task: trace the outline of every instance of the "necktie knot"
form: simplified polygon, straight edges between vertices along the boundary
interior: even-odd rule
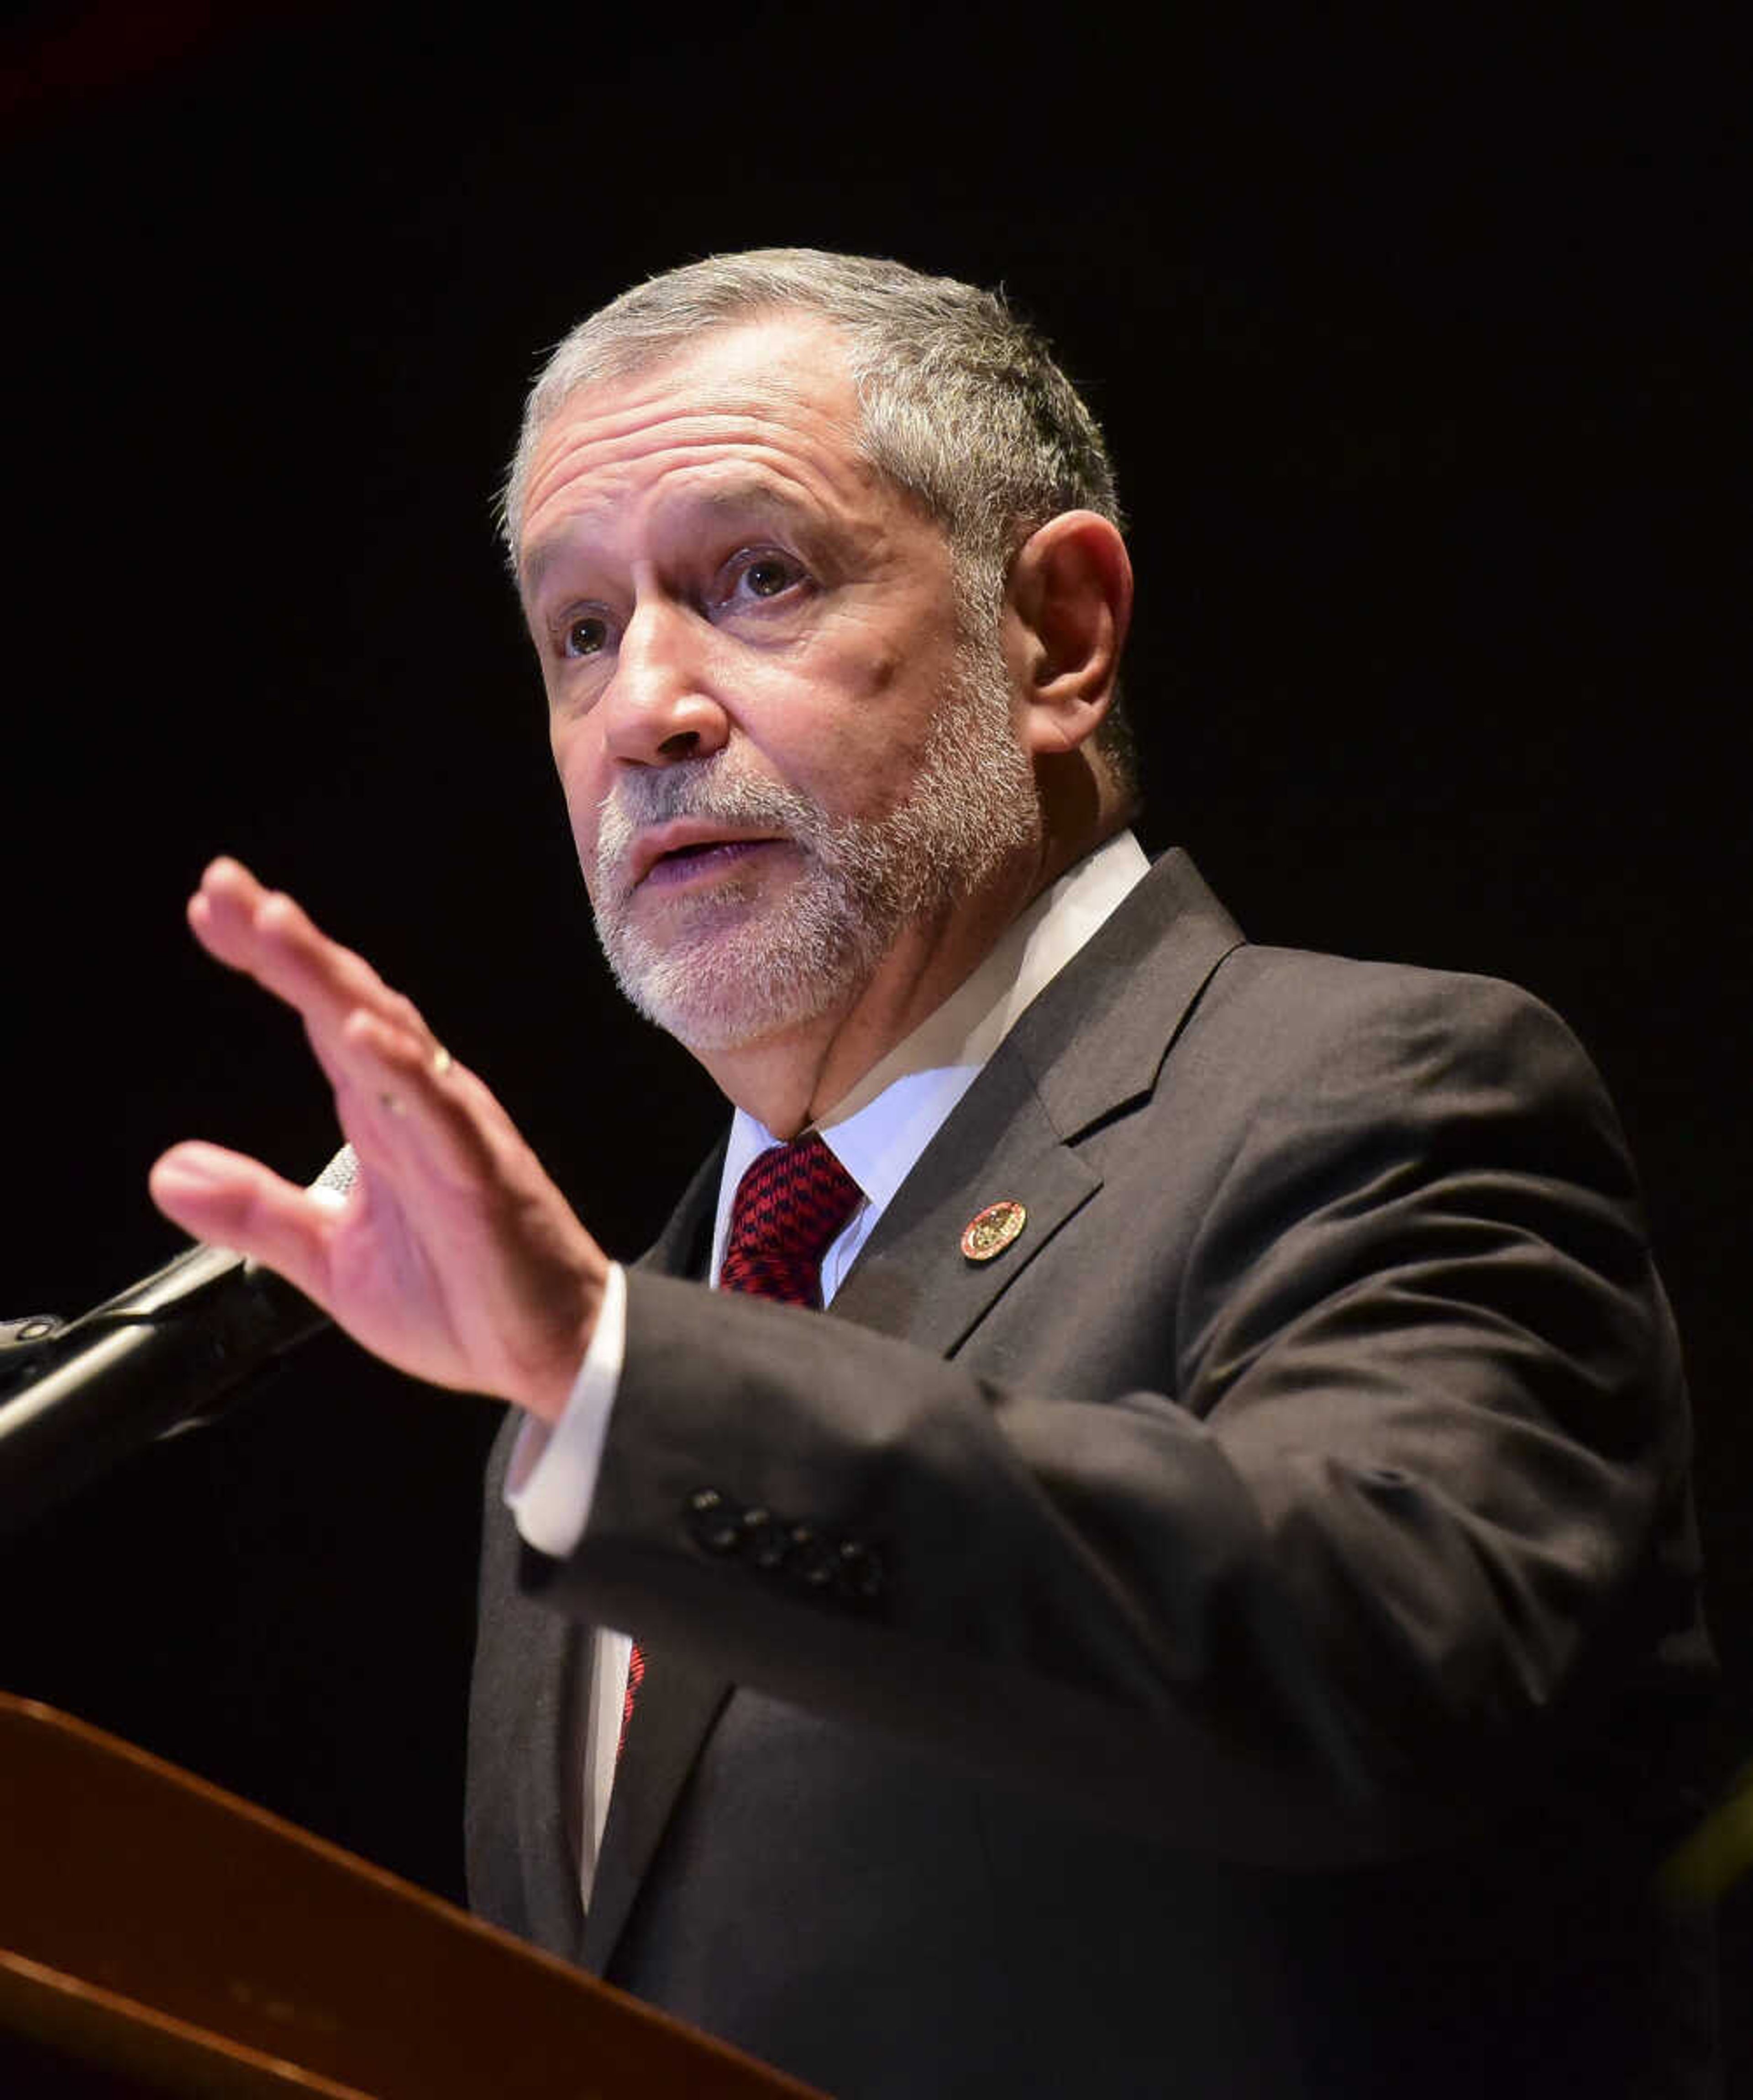
[[[746,1171],[735,1193],[726,1250],[720,1276],[720,1286],[800,1306],[821,1304],[821,1260],[844,1226],[861,1199],[861,1191],[817,1132],[802,1140],[771,1148],[757,1158]]]

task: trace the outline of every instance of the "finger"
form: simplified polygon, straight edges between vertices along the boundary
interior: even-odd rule
[[[189,922],[209,952],[233,968],[249,969],[256,943],[255,917],[271,893],[244,865],[226,856],[210,862],[187,906]]]
[[[364,958],[324,934],[295,900],[282,893],[267,891],[242,864],[222,858],[210,865],[189,908],[190,924],[204,945],[216,958],[244,972],[298,1012],[312,1030],[328,1038],[344,1026],[350,1013],[361,1008],[409,1032],[429,1052],[437,1048],[436,1039],[411,1000],[390,989]]]
[[[275,1270],[325,1308],[328,1244],[336,1216],[346,1200],[333,1189],[300,1189],[255,1160],[213,1145],[191,1141],[172,1147],[155,1162],[149,1176],[149,1191],[161,1212],[192,1236],[250,1256]]]
[[[266,889],[243,864],[223,856],[210,863],[189,907],[189,921],[203,944],[217,959],[246,974],[300,1013],[312,1052],[333,1090],[341,1125],[363,1159],[387,1167],[403,1150],[382,1113],[394,1096],[396,1079],[385,1077],[379,1060],[346,1046],[346,1022],[356,1012],[371,1012],[404,1028],[411,1047],[438,1046],[409,1002],[390,990],[363,958],[327,938],[292,898]]]
[[[220,960],[257,977],[268,989],[302,1009],[316,1004],[333,1010],[363,1005],[410,1025],[423,1026],[411,1004],[391,990],[363,958],[325,936],[292,898],[265,889],[242,864],[222,858],[210,865],[189,908],[190,922],[205,946]]]
[[[453,1183],[478,1181],[490,1170],[493,1156],[485,1116],[492,1098],[438,1045],[429,1048],[401,1029],[363,1010],[355,1010],[340,1033],[333,1053],[342,1118],[363,1157],[385,1166],[437,1174]],[[363,1125],[357,1136],[351,1127],[357,1120]]]

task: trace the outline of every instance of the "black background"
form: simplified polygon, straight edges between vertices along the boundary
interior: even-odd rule
[[[0,1312],[74,1312],[161,1261],[177,1242],[145,1197],[145,1167],[173,1139],[205,1135],[310,1175],[337,1140],[296,1026],[202,958],[182,925],[182,899],[213,851],[237,852],[421,999],[443,1037],[490,1079],[614,1252],[636,1251],[717,1124],[716,1100],[686,1059],[622,1013],[600,968],[547,758],[540,695],[491,532],[491,500],[535,362],[571,321],[637,276],[716,249],[795,241],[872,251],[1007,288],[1055,338],[1113,440],[1142,586],[1130,677],[1152,800],[1147,844],[1184,843],[1254,938],[1508,975],[1560,1008],[1601,1063],[1629,1129],[1697,1389],[1701,1497],[1727,1681],[1720,1762],[1753,1753],[1753,1443],[1746,1398],[1746,737],[1729,488],[1740,473],[1745,323],[1742,55],[1670,12],[1639,28],[1592,9],[1501,27],[1212,9],[1165,15],[1152,43],[1095,10],[893,10],[852,19],[758,4],[705,15],[504,7],[460,30],[414,12],[181,5],[35,7],[13,19],[0,103],[8,143],[11,608],[3,857],[8,1181]],[[399,1381],[331,1335],[216,1431],[154,1450],[4,1549],[0,1677],[196,1768],[443,1892],[454,1894],[478,1465],[496,1410]],[[1724,1906],[1731,2020],[1744,2048],[1753,1877]]]

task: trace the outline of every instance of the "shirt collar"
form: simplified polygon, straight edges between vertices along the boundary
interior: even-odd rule
[[[975,970],[911,1034],[883,1057],[816,1126],[876,1211],[885,1207],[943,1123],[1028,1006],[1083,946],[1149,869],[1136,836],[1128,830],[1108,840],[1059,879],[1014,921]],[[732,1198],[746,1169],[760,1153],[780,1141],[754,1117],[738,1109],[733,1122],[721,1182],[712,1273],[720,1260]]]

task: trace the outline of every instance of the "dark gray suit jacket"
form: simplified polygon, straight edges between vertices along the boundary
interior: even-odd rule
[[[1689,1430],[1678,1354],[1615,1118],[1583,1053],[1547,1009],[1502,983],[1248,946],[1183,855],[1171,854],[1024,1017],[910,1175],[825,1317],[700,1290],[717,1169],[710,1161],[630,1289],[628,1358],[588,1529],[564,1565],[521,1549],[491,1484],[471,1756],[470,1886],[487,1915],[805,2078],[845,2095],[1017,2094],[1695,2094],[1711,2091],[1707,1950],[1653,1902],[1649,1867],[1689,1810],[1676,1767],[1708,1663],[1685,1482]],[[567,1847],[567,1702],[590,1621],[637,1630],[650,1660],[584,1921]],[[966,1222],[1000,1198],[1027,1205],[1022,1237],[984,1264],[958,1251]]]

